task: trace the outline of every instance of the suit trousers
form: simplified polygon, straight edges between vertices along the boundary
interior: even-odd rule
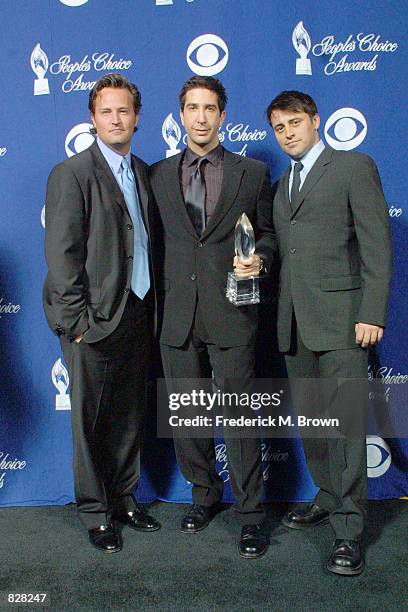
[[[147,370],[151,340],[150,295],[142,301],[131,291],[121,320],[117,328],[107,337],[95,343],[88,344],[83,340],[78,344],[61,338],[61,343],[70,378],[71,411],[73,439],[73,465],[76,501],[80,518],[88,530],[109,522],[112,514],[130,511],[135,507],[132,496],[140,475],[140,451],[146,406],[146,388]]]
[[[318,417],[324,412],[326,416],[339,417],[341,425],[339,433],[326,438],[319,434],[315,437],[303,437],[303,445],[308,466],[314,481],[319,490],[315,500],[318,505],[330,512],[330,522],[337,538],[359,540],[363,531],[365,510],[364,503],[367,496],[367,466],[365,432],[367,409],[367,350],[358,347],[350,349],[316,352],[309,349],[304,345],[295,321],[292,327],[291,350],[284,355],[296,414]],[[307,385],[306,379],[325,379],[320,386],[319,398],[313,403],[311,393],[305,392]],[[339,385],[341,380],[342,386],[337,386],[337,393],[330,393],[330,387]],[[316,392],[317,386],[313,384],[313,391]]]
[[[211,379],[213,373],[216,387],[222,391],[225,379],[240,381],[240,386],[250,382],[254,376],[254,362],[255,358],[253,345],[223,348],[207,341],[207,334],[197,305],[195,318],[189,337],[183,346],[175,347],[162,344],[161,351],[168,392],[177,392],[177,378],[200,379]],[[225,437],[229,475],[232,491],[236,501],[234,508],[241,524],[259,524],[265,519],[265,513],[262,504],[263,482],[260,443],[260,439],[235,439],[231,437]],[[174,443],[178,465],[184,477],[193,484],[192,495],[193,503],[209,507],[221,501],[223,493],[223,480],[216,471],[216,450],[213,438],[191,438],[174,436]]]

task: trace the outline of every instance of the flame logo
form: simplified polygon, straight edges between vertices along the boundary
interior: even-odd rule
[[[69,385],[69,377],[68,372],[62,362],[60,357],[54,364],[51,375],[52,377],[52,381],[54,385],[57,389],[60,395],[66,395],[66,392]]]
[[[180,149],[176,149],[181,138],[181,130],[178,124],[174,119],[171,112],[166,118],[163,123],[162,128],[162,135],[164,140],[167,144],[169,148],[167,152],[167,157],[178,153]]]
[[[31,55],[30,61],[33,72],[37,75],[38,78],[43,79],[48,69],[49,64],[47,55],[45,53],[41,48],[40,43],[37,43],[32,52]]]
[[[310,50],[311,46],[311,40],[307,30],[304,28],[302,20],[296,26],[293,32],[292,39],[293,45],[296,50],[301,58],[306,58]]]

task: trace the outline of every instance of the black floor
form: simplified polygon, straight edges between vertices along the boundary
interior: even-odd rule
[[[18,608],[4,603],[7,593],[25,593],[48,592],[51,600],[50,610],[98,610],[217,611],[334,611],[339,610],[391,612],[408,609],[408,501],[370,502],[365,544],[367,569],[361,576],[349,578],[330,574],[323,568],[333,542],[330,526],[324,526],[306,533],[285,530],[278,524],[286,506],[273,506],[270,510],[271,544],[267,554],[258,560],[244,560],[237,555],[236,543],[240,529],[230,508],[217,515],[208,528],[197,535],[178,533],[177,526],[186,505],[155,503],[150,512],[163,523],[162,531],[148,534],[123,530],[124,546],[120,553],[108,555],[95,550],[88,544],[86,531],[79,524],[74,506],[0,509],[0,572],[1,612]],[[28,605],[18,609],[34,610],[39,608]]]

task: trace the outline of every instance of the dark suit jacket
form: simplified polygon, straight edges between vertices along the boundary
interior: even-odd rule
[[[48,180],[46,203],[46,228],[45,251],[49,271],[45,282],[43,296],[45,312],[50,327],[57,334],[72,339],[84,332],[84,341],[91,343],[98,341],[112,333],[121,319],[129,292],[133,261],[133,225],[122,193],[96,141],[92,146],[79,154],[62,162],[53,169]],[[148,166],[141,160],[132,154],[132,166],[137,181],[139,197],[150,242],[154,242],[154,213],[149,204],[151,194],[148,178]]]
[[[385,326],[388,295],[391,276],[391,245],[388,212],[376,166],[370,157],[360,153],[337,151],[326,147],[307,176],[292,210],[288,195],[289,168],[279,182],[274,200],[274,225],[278,240],[281,262],[278,316],[278,338],[280,351],[289,351],[293,307],[302,339],[310,350],[322,351],[355,347],[355,322],[361,322]]]
[[[254,340],[257,328],[257,306],[234,306],[227,300],[225,295],[228,271],[232,271],[232,262],[234,254],[234,227],[240,215],[245,211],[254,227],[257,238],[256,252],[269,262],[275,246],[271,215],[272,198],[269,173],[266,165],[258,161],[239,156],[224,150],[224,166],[223,181],[220,196],[214,212],[202,236],[197,235],[186,209],[179,179],[180,154],[153,165],[151,169],[151,181],[163,228],[164,254],[163,270],[164,290],[163,318],[160,343],[180,347],[187,339],[193,320],[197,295],[204,324],[209,335],[210,342],[222,347],[246,345]]]

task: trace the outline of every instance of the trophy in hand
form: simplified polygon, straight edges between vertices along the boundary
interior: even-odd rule
[[[255,304],[260,303],[259,280],[259,276],[254,276],[243,278],[232,272],[228,272],[226,296],[231,303],[237,306]],[[235,227],[235,255],[244,263],[250,260],[255,251],[255,240],[254,231],[251,223],[246,214],[244,212],[239,218]]]

